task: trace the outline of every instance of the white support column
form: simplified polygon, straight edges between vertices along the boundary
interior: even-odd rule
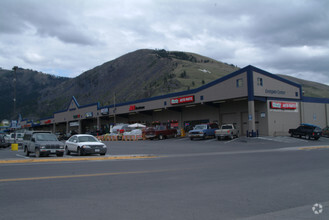
[[[248,101],[248,132],[250,133],[253,132],[251,131],[256,132],[255,119],[255,106],[254,101]],[[254,135],[253,133],[252,135]]]
[[[82,123],[82,120],[80,119],[78,120],[79,124],[78,129],[78,133],[81,134],[82,132],[82,125],[81,127]]]
[[[101,117],[97,117],[97,130],[100,130],[101,129],[100,118]]]

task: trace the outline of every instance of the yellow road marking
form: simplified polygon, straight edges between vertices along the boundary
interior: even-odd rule
[[[329,148],[329,146],[313,146],[309,147],[300,147],[299,150],[305,150],[320,149],[324,149]]]
[[[73,175],[59,176],[54,176],[36,177],[18,178],[4,179],[0,179],[0,182],[10,182],[23,181],[40,180],[59,179],[74,178],[91,177],[104,176],[119,175],[136,174],[140,174],[153,173],[164,172],[175,171],[178,169],[168,169],[166,170],[158,170],[142,171],[138,171],[118,172],[106,173],[86,174]]]
[[[32,163],[47,162],[51,162],[70,161],[84,161],[103,160],[114,160],[133,159],[138,159],[151,158],[155,158],[158,156],[150,156],[144,155],[146,156],[120,156],[100,157],[89,157],[69,158],[57,158],[33,159],[29,159],[9,160],[0,160],[0,164],[22,163]]]

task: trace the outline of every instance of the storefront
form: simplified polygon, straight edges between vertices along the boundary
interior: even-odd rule
[[[301,123],[309,123],[324,127],[328,125],[329,111],[329,99],[303,97],[302,89],[300,85],[252,66],[248,66],[196,89],[119,104],[100,107],[98,103],[82,106],[78,104],[77,100],[73,97],[66,110],[55,113],[49,124],[57,124],[52,128],[56,132],[66,124],[66,132],[74,130],[84,133],[97,130],[108,131],[110,126],[116,123],[132,123],[137,122],[149,125],[156,123],[166,124],[172,127],[190,129],[198,123],[216,123],[220,124],[231,123],[235,124],[240,131],[240,135],[255,135],[270,136],[287,135],[289,128],[297,127]],[[45,121],[40,124],[45,126]]]

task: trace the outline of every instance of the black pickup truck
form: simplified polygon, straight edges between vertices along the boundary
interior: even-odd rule
[[[289,129],[289,133],[291,136],[292,137],[296,136],[302,138],[300,137],[305,137],[306,139],[310,139],[312,138],[316,140],[317,140],[321,137],[322,129],[319,127],[315,125],[307,124],[301,124],[298,128],[294,129]]]

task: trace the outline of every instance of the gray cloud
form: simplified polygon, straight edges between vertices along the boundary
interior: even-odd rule
[[[4,68],[10,68],[15,65],[42,71],[51,71],[54,75],[58,69],[58,74],[74,76],[84,71],[137,49],[146,48],[160,48],[193,52],[242,67],[250,64],[275,73],[296,75],[309,79],[307,75],[312,75],[312,80],[329,83],[329,65],[327,61],[329,54],[329,2],[325,0],[310,1],[304,0],[287,1],[255,0],[246,1],[232,0],[210,1],[165,0],[115,1],[98,0],[92,1],[82,0],[78,1],[50,0],[46,1],[32,0],[1,0],[0,5],[0,66]]]

